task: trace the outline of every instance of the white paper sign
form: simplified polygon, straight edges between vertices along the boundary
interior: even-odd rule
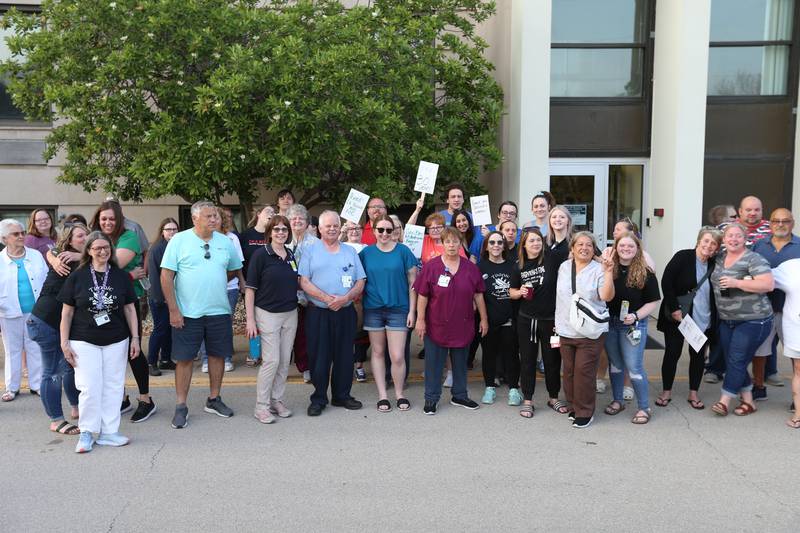
[[[683,317],[683,318],[679,324],[678,329],[692,348],[697,352],[700,352],[707,339],[705,335],[699,328],[689,314]]]
[[[490,225],[492,224],[491,214],[488,195],[470,197],[470,204],[472,213],[473,223],[475,226]]]
[[[567,204],[563,206],[570,212],[574,226],[586,226],[587,222],[588,204]]]
[[[406,224],[404,231],[404,244],[408,246],[417,258],[421,258],[423,240],[425,233],[425,227],[416,225]]]
[[[365,209],[370,197],[367,195],[361,192],[351,188],[344,206],[341,212],[341,218],[355,223],[359,222]]]
[[[439,166],[438,164],[425,161],[420,161],[414,189],[414,191],[430,194],[434,193],[435,184],[438,172]]]

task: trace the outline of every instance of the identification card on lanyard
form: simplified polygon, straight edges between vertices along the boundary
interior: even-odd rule
[[[444,274],[443,274],[439,276],[437,285],[441,287],[446,288],[448,287],[451,280],[451,276],[449,274],[449,270],[446,266],[445,269]]]
[[[95,293],[97,299],[94,308],[96,312],[93,317],[97,326],[101,326],[110,323],[111,319],[105,307],[104,297],[106,293],[111,266],[107,264],[103,279],[102,285],[98,286],[96,272],[90,264],[90,271]]]

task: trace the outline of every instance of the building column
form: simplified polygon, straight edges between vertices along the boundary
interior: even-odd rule
[[[791,209],[796,220],[800,217],[800,113],[795,112],[795,132],[793,162],[792,190],[791,205],[785,206]],[[769,213],[764,213],[765,218],[769,216]],[[799,103],[795,102],[795,109]],[[797,93],[800,94],[800,86]],[[797,81],[800,85],[800,80]]]
[[[504,198],[516,201],[519,207],[519,224],[523,224],[531,218],[530,202],[534,194],[549,187],[549,169],[550,59],[552,0],[512,0],[511,23],[511,76],[509,106],[509,137],[505,155],[507,167],[504,177]],[[496,199],[492,199],[493,207],[501,203]]]
[[[710,22],[710,0],[671,0],[657,2],[656,18],[650,179],[649,184],[649,211],[648,249],[661,272],[673,253],[680,249],[694,247],[696,236],[704,218],[702,211],[705,144],[705,128]],[[653,217],[652,208],[664,208],[664,217]]]

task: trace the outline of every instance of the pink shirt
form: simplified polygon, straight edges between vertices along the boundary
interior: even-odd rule
[[[461,257],[459,267],[455,275],[445,271],[446,267],[440,256],[428,262],[417,277],[413,287],[417,293],[428,298],[426,314],[426,335],[439,346],[450,348],[463,348],[471,343],[475,332],[473,303],[475,294],[485,292],[485,286],[480,272],[476,265]],[[449,276],[447,287],[439,286],[440,276]]]

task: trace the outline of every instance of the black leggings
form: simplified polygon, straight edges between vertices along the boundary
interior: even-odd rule
[[[149,395],[149,382],[148,359],[142,347],[140,355],[134,359],[129,359],[129,364],[137,384],[140,395]],[[142,345],[141,339],[142,333],[142,315],[138,298],[134,303],[134,307],[136,312],[138,333],[137,334],[140,338],[140,348]]]
[[[671,391],[672,389],[678,361],[681,356],[684,342],[684,338],[678,330],[670,328],[664,332],[665,346],[665,350],[661,368],[663,385],[664,391]],[[689,346],[690,361],[689,368],[689,388],[693,391],[698,391],[702,378],[705,362],[705,352],[709,343],[705,344],[700,353],[697,352]]]
[[[500,326],[491,328],[486,336],[481,340],[482,354],[482,364],[485,386],[494,388],[496,375],[497,359],[501,356],[506,382],[510,388],[518,388],[520,372],[520,361],[513,326]]]
[[[518,341],[522,365],[521,378],[521,387],[524,400],[531,400],[535,391],[538,351],[540,346],[545,370],[545,383],[550,398],[558,398],[561,386],[561,355],[558,349],[551,348],[550,338],[553,334],[554,320],[537,320],[520,316],[517,323]],[[535,323],[535,331],[532,330]]]

